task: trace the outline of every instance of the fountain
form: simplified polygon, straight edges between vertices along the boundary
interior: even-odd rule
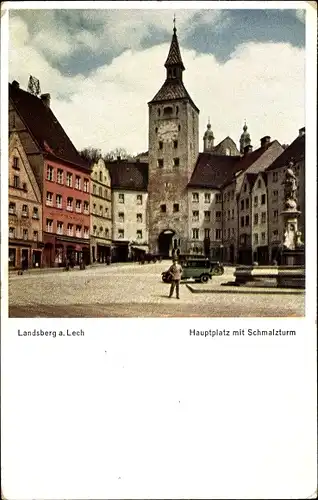
[[[297,180],[293,170],[294,163],[290,160],[283,183],[284,187],[284,207],[281,213],[284,223],[284,229],[283,240],[280,246],[279,260],[279,264],[264,266],[252,265],[254,266],[237,266],[235,272],[235,285],[255,286],[264,287],[274,286],[278,288],[305,288],[305,247],[302,241],[302,235],[298,228],[298,220],[301,213],[298,209],[297,204]]]

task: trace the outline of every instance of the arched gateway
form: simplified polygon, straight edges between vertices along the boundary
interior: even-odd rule
[[[158,253],[166,258],[171,257],[174,253],[178,254],[180,253],[179,249],[180,241],[177,236],[174,230],[166,229],[159,234],[158,241]]]

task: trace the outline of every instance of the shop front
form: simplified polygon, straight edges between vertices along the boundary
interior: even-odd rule
[[[67,260],[72,267],[80,265],[82,261],[85,265],[89,265],[90,261],[90,253],[88,239],[74,238],[68,237],[66,236],[44,235],[44,250],[43,263],[45,267],[65,267]]]
[[[40,243],[34,243],[30,241],[22,240],[15,240],[13,241],[9,241],[8,257],[8,261],[9,269],[21,269],[28,270],[26,269],[41,267],[42,263],[42,249]]]

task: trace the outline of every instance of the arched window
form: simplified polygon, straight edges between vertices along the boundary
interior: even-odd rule
[[[160,112],[161,114],[160,109],[160,107],[157,111],[159,117],[160,116]]]
[[[99,176],[101,183],[103,179],[103,175],[101,171],[100,171]]]
[[[228,156],[230,155],[230,150],[231,149],[227,148],[225,150],[225,155],[229,155]]]

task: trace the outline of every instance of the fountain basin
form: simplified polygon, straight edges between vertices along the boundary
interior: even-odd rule
[[[270,288],[270,287],[277,288],[296,288],[305,289],[305,266],[292,266],[284,265],[282,266],[271,265],[267,266],[237,266],[234,273],[235,279],[235,285],[242,286],[254,286]]]

